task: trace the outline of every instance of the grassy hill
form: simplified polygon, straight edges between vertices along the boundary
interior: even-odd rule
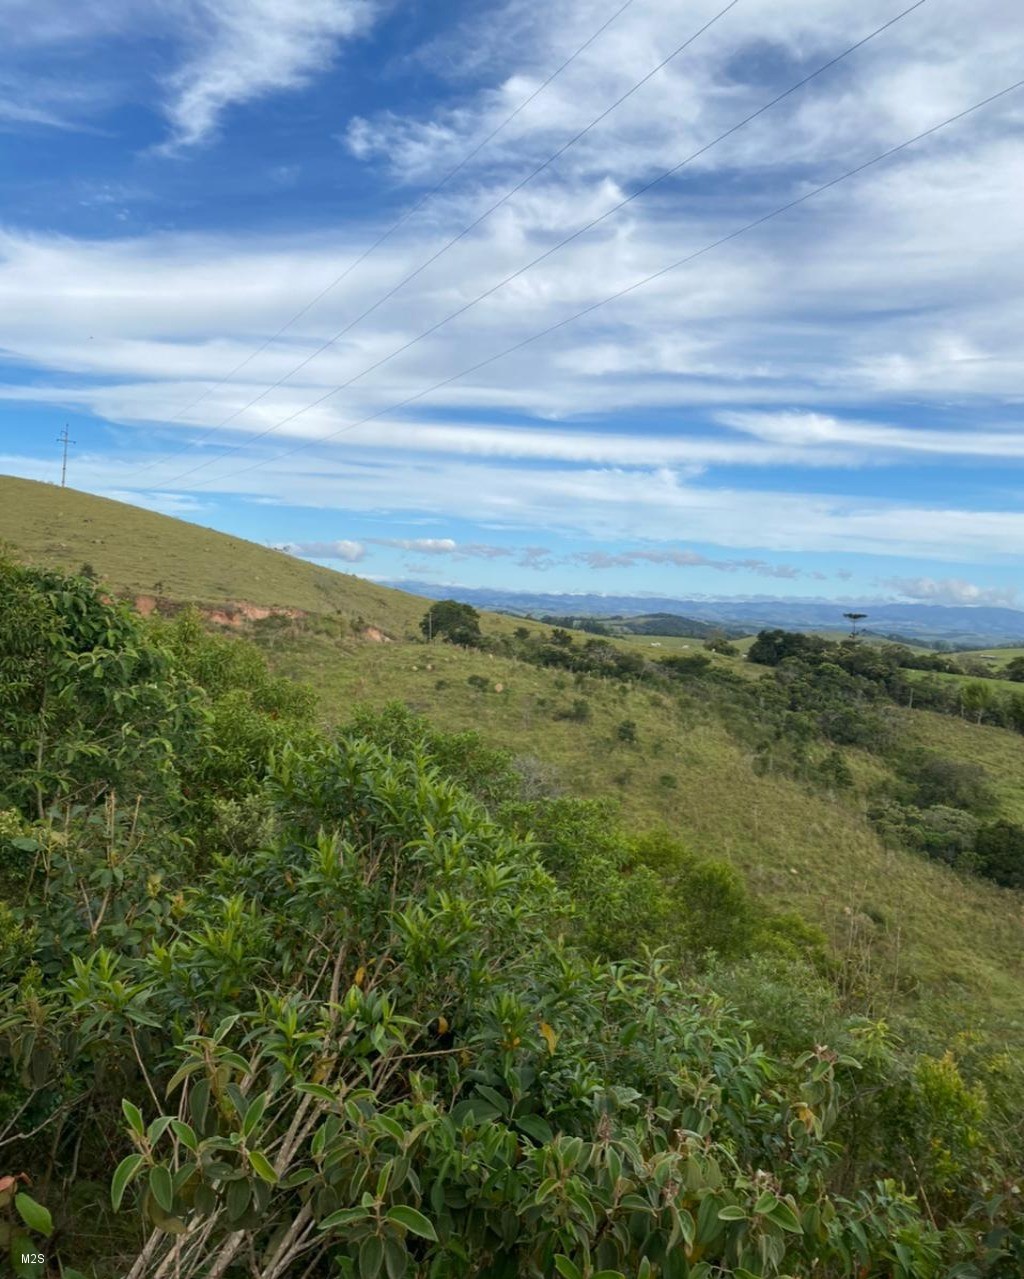
[[[32,560],[74,568],[88,561],[113,588],[211,604],[244,601],[327,616],[360,617],[394,636],[393,644],[369,644],[350,628],[282,618],[254,624],[253,632],[279,671],[313,683],[325,722],[343,720],[355,703],[378,705],[397,697],[424,712],[443,729],[477,729],[490,744],[508,747],[538,783],[585,796],[614,796],[635,828],[669,827],[699,852],[726,858],[743,871],[752,890],[777,907],[794,909],[827,929],[845,963],[876,969],[891,978],[894,1007],[932,1028],[988,1027],[1024,1041],[1024,897],[954,872],[918,856],[883,846],[866,816],[869,788],[887,775],[880,758],[853,750],[844,753],[857,785],[842,796],[769,769],[726,726],[710,704],[604,678],[577,675],[443,644],[428,647],[414,638],[426,601],[174,519],[68,490],[5,478],[0,483],[0,536]],[[992,775],[1004,815],[1024,820],[1024,737],[938,715],[901,711],[907,738],[950,757],[981,763]],[[712,659],[752,680],[763,676],[742,657]],[[520,620],[485,615],[485,633],[508,633]],[[652,636],[633,636],[616,642],[655,658]],[[675,636],[661,642],[665,656],[701,644]],[[589,704],[585,723],[561,717],[577,698]],[[626,720],[634,723],[636,742],[621,741],[617,728]]]
[[[752,890],[779,908],[794,909],[822,926],[856,962],[892,967],[901,1009],[931,1026],[995,1025],[1024,1041],[1024,902],[1021,895],[964,877],[919,857],[883,846],[865,815],[865,787],[885,774],[875,758],[850,751],[850,763],[860,785],[852,795],[839,797],[775,773],[759,773],[752,757],[710,710],[680,706],[662,694],[593,677],[571,678],[521,662],[437,645],[362,646],[301,633],[276,639],[269,652],[277,669],[315,684],[326,719],[339,719],[355,702],[379,705],[398,697],[450,730],[478,729],[490,743],[513,750],[527,773],[576,795],[615,796],[626,819],[639,828],[668,827],[701,853],[727,858],[743,871]],[[903,715],[915,741],[991,768],[1008,816],[1024,815],[1024,739],[1002,729],[976,728],[957,719],[914,711]],[[591,718],[584,724],[557,717],[578,696],[590,702]],[[615,729],[626,718],[636,723],[636,743],[619,741]]]
[[[30,562],[77,571],[86,562],[117,593],[154,596],[170,601],[208,604],[247,603],[266,607],[363,618],[368,624],[401,633],[414,628],[428,604],[416,597],[297,559],[293,556],[171,517],[77,491],[12,477],[0,477],[0,542],[10,543]]]

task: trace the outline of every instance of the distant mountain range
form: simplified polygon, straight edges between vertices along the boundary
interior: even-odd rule
[[[537,616],[548,614],[577,617],[647,616],[663,613],[750,632],[773,627],[807,631],[844,630],[849,626],[842,615],[853,610],[867,615],[862,627],[872,633],[924,643],[940,641],[963,647],[980,647],[1003,644],[1024,644],[1024,610],[992,606],[955,606],[867,600],[855,603],[802,599],[736,599],[706,600],[643,596],[591,594],[550,594],[482,588],[439,586],[418,581],[402,581],[388,584],[432,599],[455,598],[485,609]]]

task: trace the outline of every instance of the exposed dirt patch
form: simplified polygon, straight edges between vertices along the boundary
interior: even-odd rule
[[[261,606],[244,602],[232,602],[216,607],[200,604],[196,606],[207,621],[226,627],[238,628],[249,622],[280,616],[294,620],[307,616],[306,611],[295,608]],[[186,607],[182,602],[151,595],[140,594],[133,598],[133,607],[145,618],[157,613],[172,617]]]
[[[392,643],[391,638],[378,628],[371,626],[364,628],[360,633],[362,637],[372,642],[379,643]]]

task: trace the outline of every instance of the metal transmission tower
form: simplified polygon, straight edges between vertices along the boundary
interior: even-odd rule
[[[73,445],[77,442],[69,438],[67,424],[65,424],[62,432],[57,438],[57,442],[62,445],[61,488],[66,487],[66,477],[69,445]]]

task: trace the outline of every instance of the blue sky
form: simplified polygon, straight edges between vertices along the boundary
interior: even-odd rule
[[[1011,94],[818,198],[508,355],[494,357],[1017,80],[1024,72],[1024,14],[1016,0],[927,0],[848,57],[621,209],[621,201],[897,14],[910,0],[739,0],[718,18],[726,0],[497,0],[439,5],[422,0],[129,0],[8,0],[0,83],[0,471],[54,481],[60,473],[56,435],[66,421],[73,439],[70,482],[372,576],[535,590],[875,598],[1022,604],[1024,323],[1024,89]],[[704,32],[534,177],[529,176],[712,18]],[[600,223],[478,302],[474,301],[598,217]],[[542,82],[607,22],[606,29],[545,88]],[[360,262],[356,259],[400,218],[400,226]]]

